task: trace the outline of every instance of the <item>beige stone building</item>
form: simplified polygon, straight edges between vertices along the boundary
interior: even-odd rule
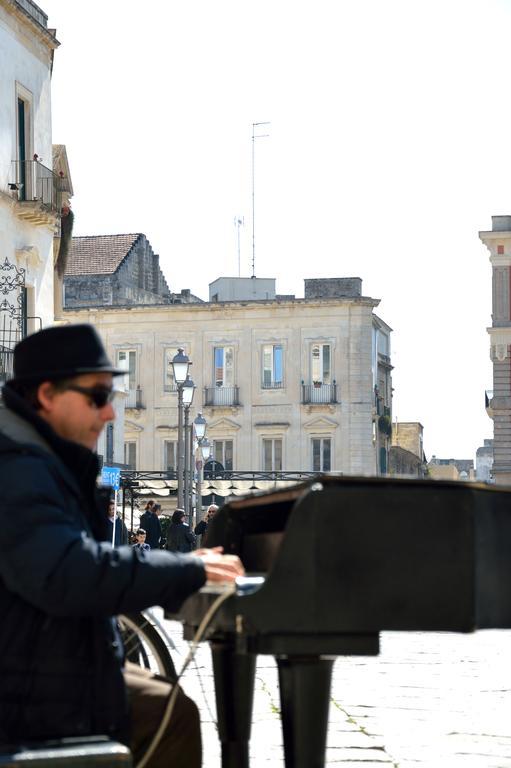
[[[362,295],[360,278],[305,281],[305,299],[276,295],[263,280],[266,299],[259,298],[257,278],[248,283],[252,293],[243,299],[243,285],[236,285],[236,300],[221,300],[237,278],[215,281],[209,302],[183,303],[157,306],[107,307],[65,310],[62,317],[70,322],[90,322],[98,328],[114,361],[126,368],[125,464],[141,471],[177,468],[177,395],[170,362],[181,346],[192,362],[191,373],[196,389],[190,420],[201,410],[207,421],[207,435],[213,447],[213,457],[229,470],[333,471],[351,474],[375,474],[385,470],[390,436],[379,431],[379,414],[391,415],[390,328],[373,313],[379,301]]]
[[[392,426],[391,446],[389,452],[389,474],[394,476],[411,477],[424,477],[427,473],[427,464],[423,446],[423,426],[418,422],[394,422]]]
[[[471,481],[476,479],[473,459],[442,459],[432,456],[428,464],[428,473],[431,478],[435,479]]]

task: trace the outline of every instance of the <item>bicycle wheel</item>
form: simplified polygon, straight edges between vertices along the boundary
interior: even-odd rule
[[[127,660],[175,681],[178,677],[175,668],[169,649],[156,628],[151,624],[149,619],[142,612],[118,616],[118,623],[126,654]]]

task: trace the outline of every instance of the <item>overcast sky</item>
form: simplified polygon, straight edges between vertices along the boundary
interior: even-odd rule
[[[511,214],[509,62],[511,4],[509,0],[169,0],[39,0],[62,45],[55,55],[53,82],[53,141],[66,144],[74,188],[75,235],[144,232],[157,253],[172,291],[187,288],[207,299],[209,283],[221,275],[252,274],[252,122],[271,122],[259,130],[270,135],[255,141],[255,275],[277,278],[277,292],[303,296],[303,278],[357,276],[363,279],[363,293],[382,300],[376,312],[393,328],[394,419],[423,423],[426,456],[475,458],[476,448],[492,435],[492,423],[484,411],[484,390],[492,388],[487,328],[491,323],[491,270],[486,249],[478,240],[478,230],[491,229],[492,214]],[[244,216],[239,263],[234,218]]]

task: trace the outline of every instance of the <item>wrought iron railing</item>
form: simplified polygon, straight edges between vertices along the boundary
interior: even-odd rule
[[[224,470],[220,471],[204,470],[204,479],[210,481],[214,480],[245,481],[255,482],[260,481],[266,481],[275,482],[279,481],[300,482],[322,475],[341,476],[342,472],[325,472],[321,473],[313,471],[254,471]],[[142,487],[155,481],[177,481],[177,471],[172,469],[157,471],[132,470],[126,467],[120,471],[123,484],[135,487],[139,485]]]
[[[204,406],[240,406],[239,393],[239,386],[231,386],[229,387],[204,387]]]
[[[62,181],[59,176],[36,160],[29,161],[13,161],[13,169],[14,181],[10,183],[10,189],[17,190],[18,202],[37,202],[46,209],[53,212],[60,212],[61,206],[61,191]]]
[[[337,403],[337,385],[335,380],[332,384],[317,382],[310,384],[305,384],[302,380],[302,404],[328,404]]]
[[[285,384],[281,381],[273,381],[271,382],[262,382],[262,389],[267,390],[279,389],[283,389]]]
[[[46,29],[47,27],[47,21],[48,17],[35,3],[30,0],[16,0],[16,3],[23,8],[26,12],[28,14],[43,27]]]

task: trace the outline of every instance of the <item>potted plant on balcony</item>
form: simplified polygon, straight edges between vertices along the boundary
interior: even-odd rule
[[[390,437],[392,430],[392,424],[390,416],[386,414],[379,416],[378,423],[378,427],[380,432]]]

